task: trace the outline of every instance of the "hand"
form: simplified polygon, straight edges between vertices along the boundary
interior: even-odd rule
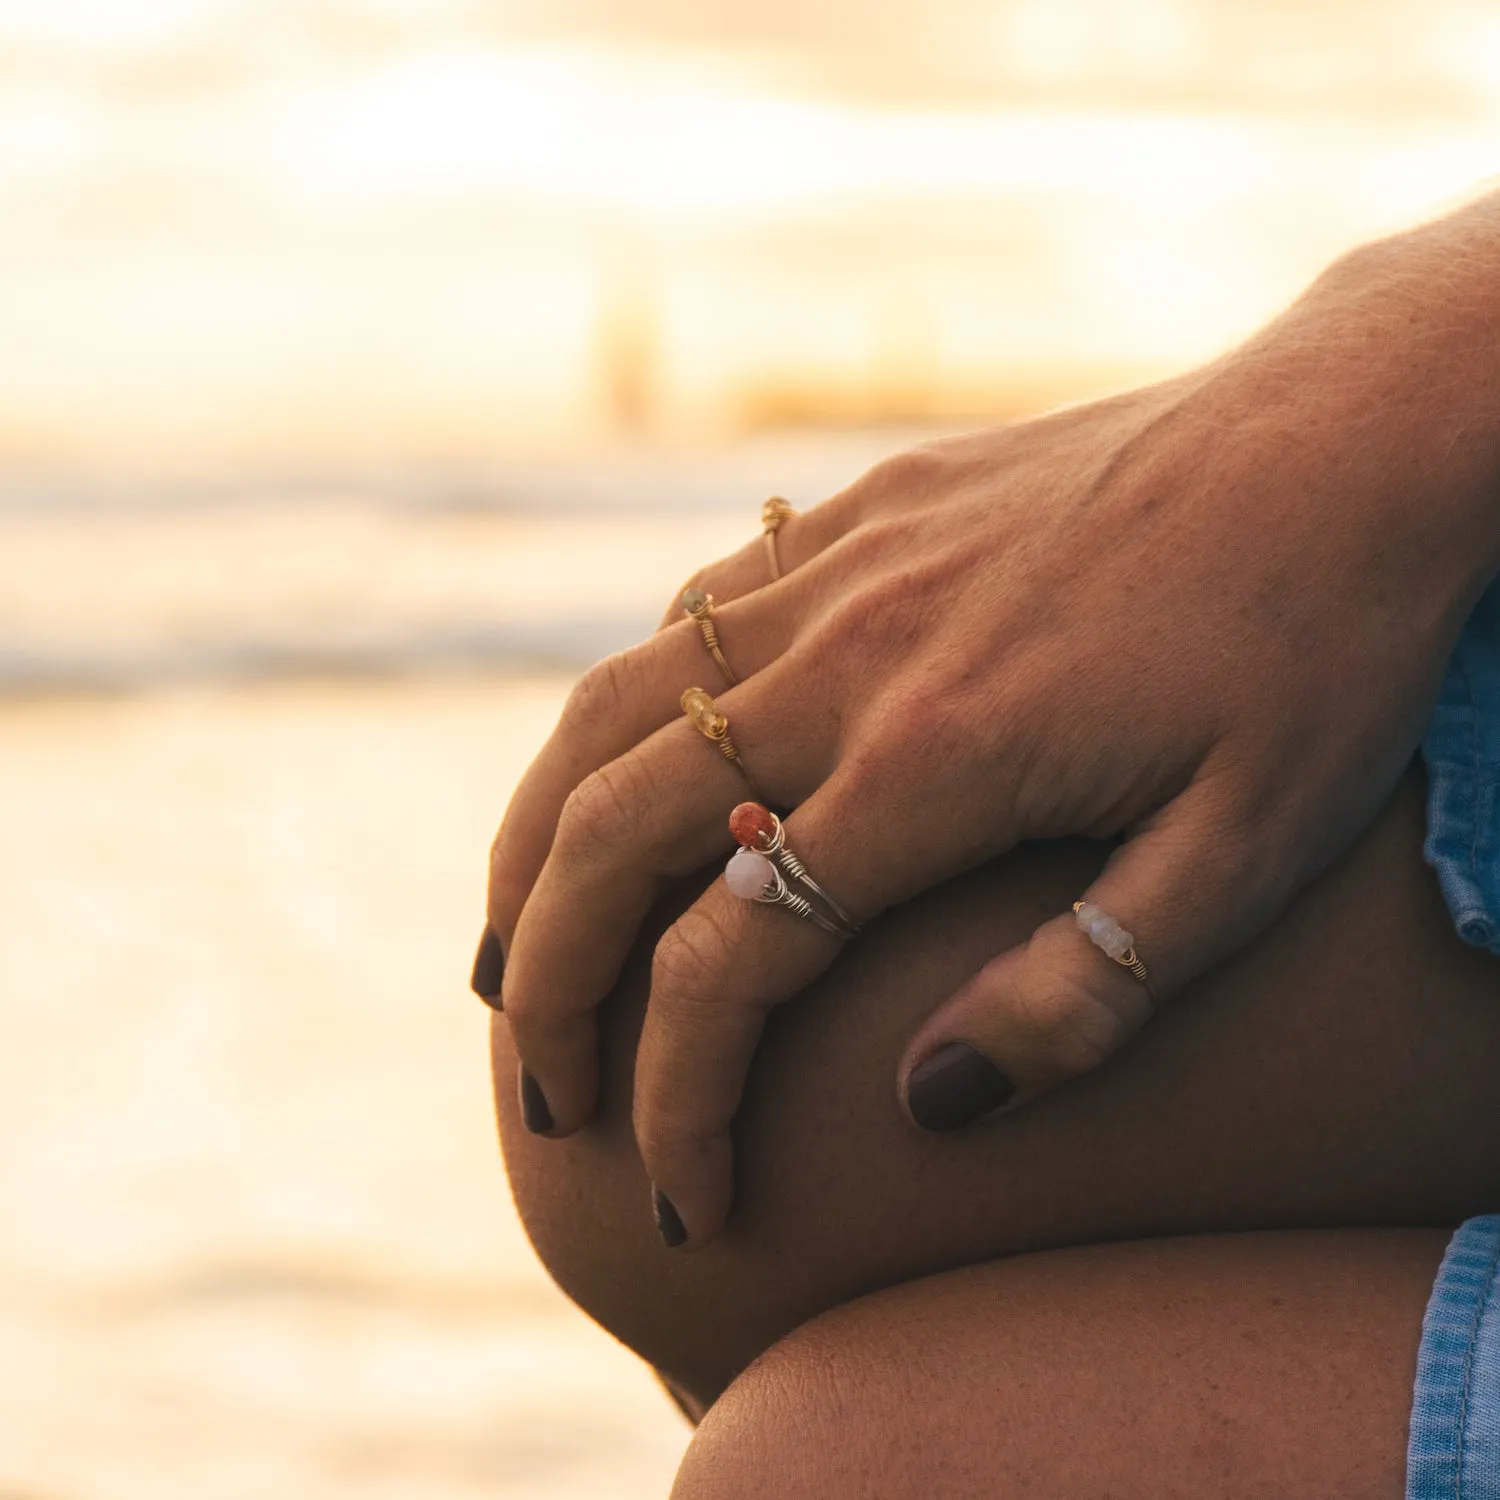
[[[1329,274],[1288,315],[1237,352],[1182,380],[996,432],[930,445],[888,462],[781,532],[784,579],[769,586],[759,540],[696,580],[717,597],[719,635],[742,684],[718,695],[741,753],[812,874],[861,919],[1028,839],[1078,834],[1123,840],[1085,897],[1127,927],[1150,970],[1150,990],[1089,943],[1067,911],[985,967],[922,1026],[900,1063],[898,1088],[916,1122],[943,1129],[1036,1094],[1101,1063],[1185,983],[1264,928],[1373,815],[1418,744],[1452,640],[1493,569],[1493,537],[1476,546],[1472,517],[1494,472],[1491,436],[1459,397],[1474,373],[1432,339],[1372,353],[1367,259]],[[512,804],[493,851],[489,921],[508,949],[503,1004],[525,1067],[532,1125],[561,1136],[588,1119],[596,1087],[594,1012],[663,884],[730,851],[725,814],[746,795],[737,774],[677,713],[684,686],[721,687],[691,621],[680,620],[586,676]],[[723,1225],[731,1200],[729,1127],[766,1012],[802,989],[838,954],[839,941],[787,912],[737,900],[720,880],[659,941],[636,1075],[635,1126],[646,1167],[696,1245]]]

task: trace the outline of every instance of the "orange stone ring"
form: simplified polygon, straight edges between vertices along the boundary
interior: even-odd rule
[[[785,520],[798,514],[788,501],[780,497],[773,497],[764,502],[761,515],[764,540],[772,581],[778,580],[782,577],[777,548],[776,534]]]
[[[755,785],[730,736],[728,719],[717,708],[712,696],[700,687],[690,687],[681,694],[680,703],[686,717],[695,728],[715,745],[723,756],[738,769],[754,791]]]
[[[776,814],[760,803],[746,802],[737,806],[729,816],[730,832],[740,846],[740,852],[730,863],[740,862],[739,886],[732,879],[730,888],[737,894],[745,894],[740,885],[749,890],[750,871],[755,870],[765,876],[762,887],[769,892],[777,888],[766,871],[774,871],[775,866],[818,898],[827,908],[831,918],[818,921],[826,929],[846,937],[856,936],[862,925],[819,884],[810,876],[802,862],[786,844],[783,824]],[[791,906],[791,902],[776,897],[751,894],[748,899],[764,899]],[[809,915],[799,910],[798,915]]]
[[[713,617],[714,599],[712,595],[696,587],[688,587],[680,597],[680,603],[686,614],[696,622],[705,645],[713,659],[731,686],[737,685],[739,679],[728,664],[720,645]]]

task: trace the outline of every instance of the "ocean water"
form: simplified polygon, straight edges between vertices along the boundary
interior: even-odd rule
[[[190,683],[242,683],[315,678],[420,678],[473,673],[572,673],[649,633],[686,575],[755,539],[762,499],[779,492],[806,506],[845,486],[874,461],[925,434],[879,430],[769,438],[725,448],[670,455],[646,449],[457,472],[212,477],[159,483],[0,474],[0,698],[145,690]]]
[[[486,844],[513,785],[553,722],[573,675],[592,658],[647,631],[690,569],[753,538],[773,468],[798,482],[774,485],[802,501],[843,484],[890,443],[870,434],[685,465],[536,470],[531,487],[396,483],[139,491],[13,483],[0,499],[0,1496],[5,1500],[440,1500],[663,1496],[689,1433],[645,1369],[557,1293],[531,1255],[509,1201],[493,1139],[486,1060],[487,1013],[464,985],[481,918]]]

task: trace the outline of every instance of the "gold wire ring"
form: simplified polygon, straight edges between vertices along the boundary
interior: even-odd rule
[[[714,602],[713,595],[695,587],[690,587],[684,590],[680,598],[680,603],[688,617],[695,621],[707,649],[731,687],[737,684],[739,680],[729,665],[721,648],[713,618]]]
[[[683,692],[680,699],[682,709],[689,722],[714,745],[724,757],[738,769],[748,784],[754,789],[755,784],[730,735],[728,719],[717,709],[713,697],[700,687],[690,687]]]
[[[787,500],[777,495],[764,502],[761,515],[764,540],[772,581],[777,581],[782,577],[777,548],[776,535],[783,522],[797,513]]]
[[[1119,924],[1092,904],[1081,900],[1072,903],[1072,910],[1080,928],[1089,936],[1090,940],[1114,962],[1127,969],[1137,981],[1144,985],[1154,1001],[1157,997],[1149,979],[1147,968],[1136,951],[1130,934],[1119,928]],[[1126,946],[1118,953],[1110,953],[1101,940],[1093,935],[1089,920],[1078,920],[1086,905],[1099,915],[1094,920],[1102,919],[1113,924],[1114,932],[1126,940]]]

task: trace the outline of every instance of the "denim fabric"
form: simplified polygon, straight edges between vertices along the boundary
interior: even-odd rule
[[[1500,1500],[1500,1301],[1496,1281],[1500,1257],[1500,1215],[1469,1220],[1458,1229],[1446,1252],[1423,1321],[1408,1448],[1406,1500]]]
[[[1434,868],[1459,933],[1466,940],[1500,955],[1500,581],[1492,583],[1466,626],[1452,656],[1422,749],[1429,773],[1428,817],[1424,856]]]

